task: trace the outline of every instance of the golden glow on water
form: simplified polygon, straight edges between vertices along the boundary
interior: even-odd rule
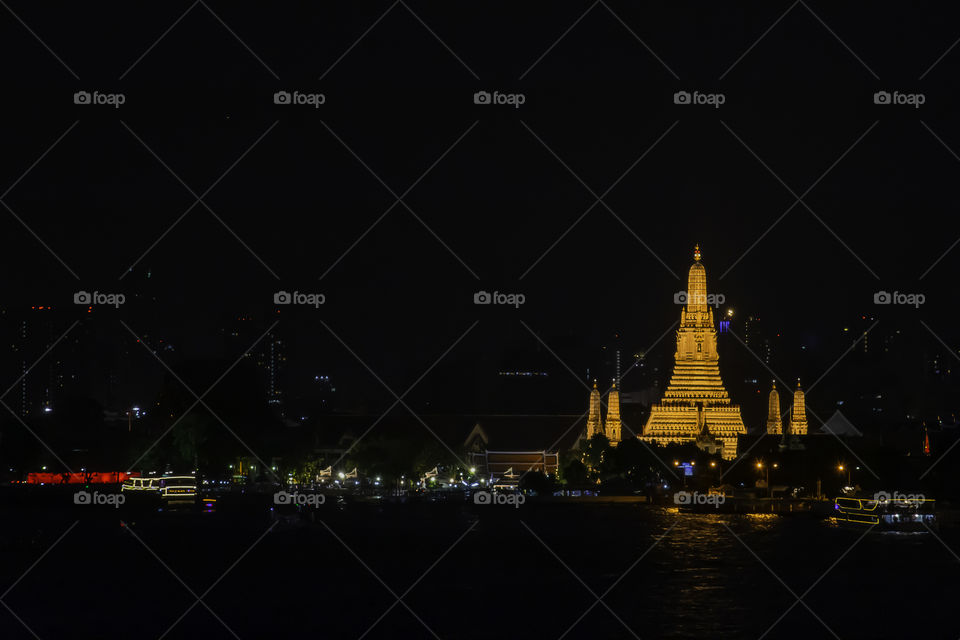
[[[742,516],[753,521],[767,521],[774,520],[780,517],[779,515],[771,513],[747,513]]]

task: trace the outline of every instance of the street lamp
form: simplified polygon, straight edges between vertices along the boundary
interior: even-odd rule
[[[851,474],[852,470],[841,463],[838,467],[838,471],[843,472],[846,468],[847,474],[847,486],[851,486]]]
[[[722,467],[718,461],[714,460],[710,460],[709,465],[711,470],[716,473],[718,478],[718,483],[723,477]]]
[[[770,470],[771,466],[775,469],[779,467],[778,463],[774,463],[771,465],[764,465],[762,461],[758,460],[755,466],[760,470],[766,469],[766,482],[768,490],[768,494],[771,499],[772,497],[772,487],[770,483]]]

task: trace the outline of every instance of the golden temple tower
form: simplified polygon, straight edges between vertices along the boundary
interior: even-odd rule
[[[673,443],[694,442],[709,437],[723,444],[722,455],[724,459],[734,459],[737,453],[737,435],[746,433],[738,406],[732,404],[721,379],[718,365],[717,338],[712,309],[708,303],[705,268],[701,262],[699,246],[695,246],[694,262],[689,271],[686,298],[679,296],[675,300],[685,303],[681,313],[680,327],[677,331],[677,343],[673,373],[660,404],[653,405],[643,433],[642,439],[662,445]]]
[[[587,422],[586,436],[588,440],[598,433],[603,434],[604,428],[601,413],[601,402],[600,393],[597,387],[596,381],[594,381],[594,385],[589,397],[589,406]]]
[[[619,393],[616,386],[616,382],[614,382],[612,388],[608,394],[606,422],[605,423],[605,432],[611,446],[616,446],[621,441],[621,428],[619,398]]]
[[[767,433],[771,435],[782,435],[782,423],[780,409],[779,395],[776,389],[776,383],[774,380],[768,401],[768,416],[766,426]]]
[[[805,410],[805,398],[798,379],[797,389],[794,393],[793,406],[790,419],[789,428],[790,435],[803,436],[807,435],[808,428]]]

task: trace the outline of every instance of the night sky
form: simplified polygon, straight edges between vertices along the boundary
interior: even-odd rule
[[[32,305],[54,306],[53,322],[64,331],[77,319],[69,350],[81,391],[105,405],[151,401],[164,371],[130,332],[173,346],[159,353],[174,369],[185,360],[224,360],[224,369],[272,325],[288,346],[285,384],[290,395],[307,393],[314,374],[335,378],[341,411],[382,411],[395,399],[379,380],[401,395],[430,368],[407,400],[418,411],[549,413],[586,410],[586,372],[608,380],[612,373],[603,348],[618,339],[624,358],[649,348],[646,373],[624,379],[627,392],[663,382],[673,351],[672,337],[656,342],[680,316],[672,294],[683,289],[695,242],[701,245],[710,291],[724,294],[738,333],[746,316],[760,317],[767,336],[779,335],[771,373],[732,336],[721,336],[721,371],[748,418],[764,404],[744,379],[815,380],[830,370],[807,404],[825,419],[840,399],[904,378],[938,383],[916,405],[935,414],[949,413],[957,376],[946,375],[959,346],[955,275],[960,262],[957,178],[960,174],[956,81],[960,67],[956,22],[933,5],[880,4],[839,6],[820,2],[689,5],[509,3],[348,3],[247,8],[225,3],[87,7],[13,2],[0,21],[0,45],[6,89],[0,181],[0,265],[4,273],[4,330],[11,340]],[[879,362],[840,356],[874,321],[869,347],[899,334],[898,350]],[[118,310],[73,305],[76,290],[125,293],[128,302]],[[496,379],[502,369],[550,371],[547,384],[505,386]],[[276,290],[324,293],[322,308],[273,305]],[[522,308],[473,305],[477,290],[524,294]],[[873,304],[879,290],[925,294],[922,307]],[[75,105],[76,91],[122,93],[124,105]],[[276,91],[324,94],[322,106],[273,104]],[[524,94],[522,106],[473,104],[476,91]],[[674,104],[676,91],[724,95],[723,106]],[[877,91],[924,95],[923,106],[874,104]],[[4,376],[12,384],[21,365],[10,355]]]

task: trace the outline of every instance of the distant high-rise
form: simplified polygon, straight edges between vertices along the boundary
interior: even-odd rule
[[[271,333],[267,337],[268,341],[266,346],[265,361],[265,366],[267,374],[267,381],[268,403],[275,404],[283,403],[283,395],[281,387],[281,374],[282,364],[286,359],[283,347],[283,341]]]
[[[782,423],[780,409],[779,395],[776,389],[776,383],[774,380],[768,401],[768,415],[766,425],[766,430],[768,434],[774,435],[778,435],[782,434]]]
[[[769,337],[764,332],[762,323],[760,317],[754,316],[749,316],[744,320],[743,327],[743,342],[746,346],[763,360],[766,364],[770,365],[773,353],[773,346]]]
[[[739,407],[732,404],[719,373],[716,329],[707,291],[705,270],[698,245],[694,252],[694,262],[689,269],[686,299],[677,302],[685,302],[676,339],[675,363],[672,376],[660,404],[653,405],[642,435],[643,439],[663,445],[673,443],[717,441],[722,443],[722,456],[726,459],[736,458],[738,435],[746,433]]]
[[[756,331],[755,325],[756,319],[752,316],[748,316],[744,321],[743,325],[744,329],[743,328],[744,337],[743,341],[745,345],[749,347],[750,345],[751,338],[753,338]]]
[[[18,323],[16,340],[11,345],[17,367],[21,375],[17,388],[16,412],[23,418],[36,414],[49,411],[64,389],[65,375],[63,358],[65,350],[69,349],[70,341],[64,341],[57,350],[46,353],[60,339],[63,329],[57,322],[50,306],[32,306],[29,312],[24,314]]]
[[[265,388],[267,403],[273,406],[282,416],[287,395],[286,388],[288,382],[286,378],[287,346],[286,341],[275,331],[270,331],[256,344],[255,349],[244,353],[244,357],[251,357],[260,373],[262,383]],[[249,342],[257,336],[261,328],[255,327],[251,316],[241,315],[223,330],[227,339],[226,346],[232,358],[237,350],[243,348],[249,348]]]

